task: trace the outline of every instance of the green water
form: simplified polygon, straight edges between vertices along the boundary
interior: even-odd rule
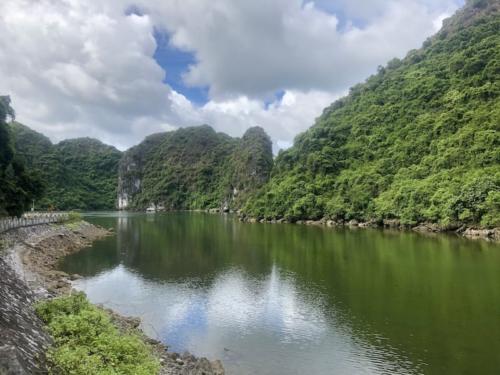
[[[93,302],[102,303],[122,313],[142,317],[145,332],[166,342],[175,351],[189,350],[195,354],[222,360],[229,374],[500,374],[500,246],[482,241],[471,241],[444,235],[429,237],[411,233],[385,232],[374,230],[339,230],[291,225],[244,224],[231,217],[196,213],[142,214],[102,213],[88,215],[86,220],[115,229],[116,235],[97,242],[93,247],[65,258],[60,268],[85,276],[76,286],[85,291]]]

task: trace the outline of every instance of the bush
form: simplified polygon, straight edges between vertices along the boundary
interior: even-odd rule
[[[83,293],[78,293],[70,296],[57,298],[37,304],[36,311],[39,317],[47,324],[48,330],[54,340],[54,345],[47,353],[50,374],[97,375],[126,374],[135,375],[147,375],[159,373],[159,363],[153,356],[150,349],[137,335],[121,333],[112,323],[108,314],[94,306],[90,304]]]
[[[72,211],[68,213],[68,221],[71,222],[81,221],[82,220],[82,216],[81,213]]]

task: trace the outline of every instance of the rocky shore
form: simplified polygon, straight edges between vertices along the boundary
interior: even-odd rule
[[[276,219],[270,220],[253,218],[239,215],[239,220],[243,222],[254,223],[290,224],[317,226],[336,227],[363,228],[384,228],[396,230],[410,230],[421,233],[453,233],[457,235],[471,239],[480,239],[497,242],[500,241],[500,228],[495,228],[489,229],[469,227],[462,225],[456,225],[444,226],[433,223],[421,223],[417,225],[407,225],[401,224],[399,220],[384,220],[381,222],[375,221],[361,222],[356,220],[346,221],[336,221],[324,218],[319,220],[300,220],[292,222],[285,219]]]
[[[43,325],[34,312],[33,305],[37,300],[68,294],[72,291],[72,281],[81,276],[70,275],[56,269],[59,260],[68,254],[76,252],[88,246],[95,240],[111,234],[108,230],[81,221],[62,225],[42,225],[14,230],[4,234],[0,238],[2,246],[0,253],[0,315],[0,374],[29,374],[46,372],[44,355],[52,340],[44,329]],[[133,330],[150,345],[162,365],[160,374],[165,375],[179,374],[184,375],[221,375],[225,372],[220,361],[210,361],[205,358],[198,358],[188,353],[181,354],[169,352],[167,347],[158,341],[146,337],[139,328],[141,319],[121,316],[110,310],[106,310],[111,316],[114,323],[124,331]]]

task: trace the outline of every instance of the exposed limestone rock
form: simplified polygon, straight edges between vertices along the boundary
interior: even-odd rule
[[[462,235],[468,238],[475,239],[484,239],[496,241],[500,241],[500,228],[490,229],[481,229],[467,228],[461,232]]]
[[[350,220],[348,223],[348,226],[352,227],[356,227],[360,224],[359,223],[358,221],[353,219],[354,220]]]

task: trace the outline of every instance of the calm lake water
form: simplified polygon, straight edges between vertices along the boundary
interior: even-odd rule
[[[87,221],[115,229],[116,235],[95,243],[93,247],[65,258],[60,268],[84,276],[75,286],[87,293],[92,302],[101,303],[122,313],[142,317],[145,332],[168,344],[174,352],[188,350],[194,354],[222,360],[229,374],[500,374],[500,246],[481,241],[471,241],[444,235],[429,237],[411,233],[333,229],[292,225],[242,224],[233,217],[194,213],[142,214],[112,213],[88,214]]]

